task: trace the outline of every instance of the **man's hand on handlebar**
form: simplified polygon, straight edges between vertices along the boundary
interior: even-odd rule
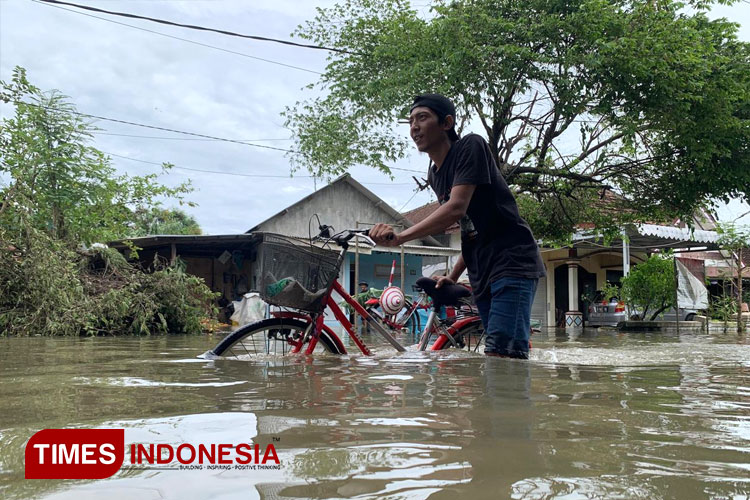
[[[386,224],[379,223],[369,230],[369,237],[379,245],[390,247],[398,246],[402,243],[398,235],[396,234],[391,226]]]
[[[435,288],[440,288],[444,285],[456,284],[455,283],[455,281],[447,276],[441,276],[436,279],[436,284]]]

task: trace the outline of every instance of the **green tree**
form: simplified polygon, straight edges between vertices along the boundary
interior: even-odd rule
[[[298,143],[290,161],[316,175],[339,174],[359,163],[390,173],[389,166],[411,148],[406,131],[395,124],[405,117],[413,95],[432,90],[453,97],[460,111],[459,129],[470,121],[480,126],[508,183],[514,185],[523,199],[521,209],[539,235],[559,239],[582,221],[612,229],[631,220],[656,220],[689,215],[712,199],[750,195],[750,60],[750,45],[737,40],[737,25],[724,19],[710,21],[704,13],[714,2],[695,0],[687,4],[670,0],[437,0],[428,14],[421,14],[405,0],[345,0],[332,8],[318,9],[316,17],[297,29],[296,36],[336,49],[316,86],[320,96],[296,103],[285,111],[286,124]]]
[[[192,190],[188,182],[173,188],[158,184],[156,174],[141,176],[117,175],[108,157],[89,144],[94,128],[58,91],[44,92],[30,84],[23,69],[17,66],[10,82],[0,82],[0,100],[15,107],[14,117],[2,119],[0,126],[0,224],[11,234],[21,234],[27,226],[45,231],[52,237],[75,243],[105,241],[126,236],[134,212],[146,209],[162,198],[176,198],[182,202],[182,196]],[[163,172],[169,172],[170,165],[164,163]]]
[[[15,115],[0,122],[0,335],[48,335],[182,333],[196,333],[202,330],[202,321],[216,312],[212,305],[216,297],[201,279],[187,274],[180,263],[155,262],[153,273],[147,274],[129,263],[114,248],[81,250],[80,244],[108,240],[125,236],[137,214],[150,212],[159,199],[181,197],[191,189],[187,183],[171,188],[160,185],[155,175],[136,177],[117,175],[104,154],[87,144],[93,129],[58,92],[43,92],[29,83],[22,68],[16,68],[11,82],[0,82],[0,100],[15,107]]]
[[[194,217],[179,209],[174,208],[170,209],[166,209],[159,207],[152,207],[149,209],[141,209],[134,212],[134,221],[128,235],[130,237],[135,237],[160,234],[165,235],[198,235],[203,234],[200,226]]]
[[[743,252],[750,248],[750,227],[737,225],[733,223],[720,223],[717,228],[720,237],[718,242],[724,252],[726,260],[730,263],[731,280],[735,294],[733,299],[736,303],[737,312],[737,333],[744,333],[745,325],[742,317],[743,289],[743,283],[742,276],[746,269],[750,268],[750,263],[743,260]]]
[[[633,267],[629,274],[621,279],[621,297],[627,305],[637,311],[641,318],[653,320],[662,312],[670,307],[676,307],[674,262],[671,256],[667,255],[655,254],[647,260]],[[648,317],[649,311],[652,315]]]

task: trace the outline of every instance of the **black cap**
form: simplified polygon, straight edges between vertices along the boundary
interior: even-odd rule
[[[369,286],[367,282],[362,281],[357,284],[361,286],[362,285]]]
[[[443,121],[447,115],[453,115],[455,127],[456,115],[455,107],[452,101],[443,95],[431,93],[429,94],[423,94],[415,97],[411,107],[410,112],[417,107],[426,107],[435,112],[440,120]],[[460,139],[454,127],[447,131],[448,137],[453,141]]]

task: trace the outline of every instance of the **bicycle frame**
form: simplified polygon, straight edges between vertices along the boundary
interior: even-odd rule
[[[331,311],[363,354],[368,355],[373,354],[356,332],[344,313],[332,297],[332,291],[338,293],[350,307],[366,321],[370,322],[376,331],[399,352],[403,352],[407,349],[399,343],[391,334],[373,320],[374,319],[342,286],[336,278],[329,288],[325,297],[325,307]],[[325,314],[325,309],[318,314],[312,315],[295,312],[285,311],[274,315],[281,317],[300,318],[310,320],[314,327],[314,331],[305,333],[305,336],[310,336],[310,341],[305,351],[307,355],[312,354],[318,340],[320,332],[324,330],[335,339],[342,352],[346,352],[338,336],[328,327],[324,324]],[[337,269],[341,269],[341,265],[346,254],[347,247],[342,247],[339,253]],[[300,352],[304,339],[292,349],[292,353]]]
[[[344,290],[346,289],[335,279],[325,299],[327,309],[331,310],[337,320],[344,328],[352,340],[364,355],[372,355],[371,351],[355,331],[353,326],[332,296],[331,292],[336,291],[366,322],[374,319],[353,297]],[[286,311],[272,312],[275,317],[304,319],[311,322],[314,327],[314,331],[305,333],[310,336],[310,341],[304,353],[311,355],[317,343],[320,332],[324,330],[334,339],[342,352],[347,352],[337,334],[323,323],[325,318],[324,312],[314,315],[305,314],[300,312]],[[392,335],[376,322],[372,321],[372,327],[387,341],[401,353],[407,349],[399,343]],[[297,346],[292,349],[292,353],[298,353],[305,342],[300,342]]]
[[[312,354],[317,344],[320,332],[324,331],[333,339],[342,354],[347,352],[338,335],[324,323],[326,309],[330,310],[336,319],[343,327],[351,339],[364,355],[372,355],[371,351],[357,333],[346,315],[332,297],[333,292],[339,294],[347,304],[390,344],[399,352],[403,352],[407,350],[380,324],[374,320],[373,316],[348,293],[336,278],[329,288],[324,300],[325,306],[321,313],[312,314],[296,311],[283,310],[271,313],[276,317],[301,319],[307,321],[310,325],[301,340],[292,348],[291,353],[299,353],[309,337],[309,342],[304,352],[307,356]],[[472,316],[458,320],[447,328],[438,331],[437,311],[433,309],[423,330],[419,350],[425,350],[428,342],[433,333],[437,333],[438,337],[432,349],[439,349],[448,342],[455,346],[456,342],[453,336],[461,329],[474,323],[482,324],[477,316]],[[421,305],[422,297],[415,301],[406,316],[407,321]],[[346,247],[342,247],[338,259],[339,270],[346,254]]]

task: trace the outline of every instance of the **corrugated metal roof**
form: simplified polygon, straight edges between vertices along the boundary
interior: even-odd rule
[[[672,248],[677,249],[701,249],[710,250],[719,248],[718,242],[720,237],[717,232],[704,230],[692,230],[678,227],[652,224],[636,224],[628,226],[626,232],[632,249]],[[617,238],[608,245],[603,245],[602,235],[594,230],[580,230],[573,237],[573,242],[578,246],[590,245],[601,248],[622,248],[622,240]]]
[[[684,228],[651,224],[639,224],[634,227],[639,234],[646,236],[652,236],[679,241],[688,241],[702,243],[717,243],[720,236],[716,231],[698,230],[691,231],[689,228]]]

